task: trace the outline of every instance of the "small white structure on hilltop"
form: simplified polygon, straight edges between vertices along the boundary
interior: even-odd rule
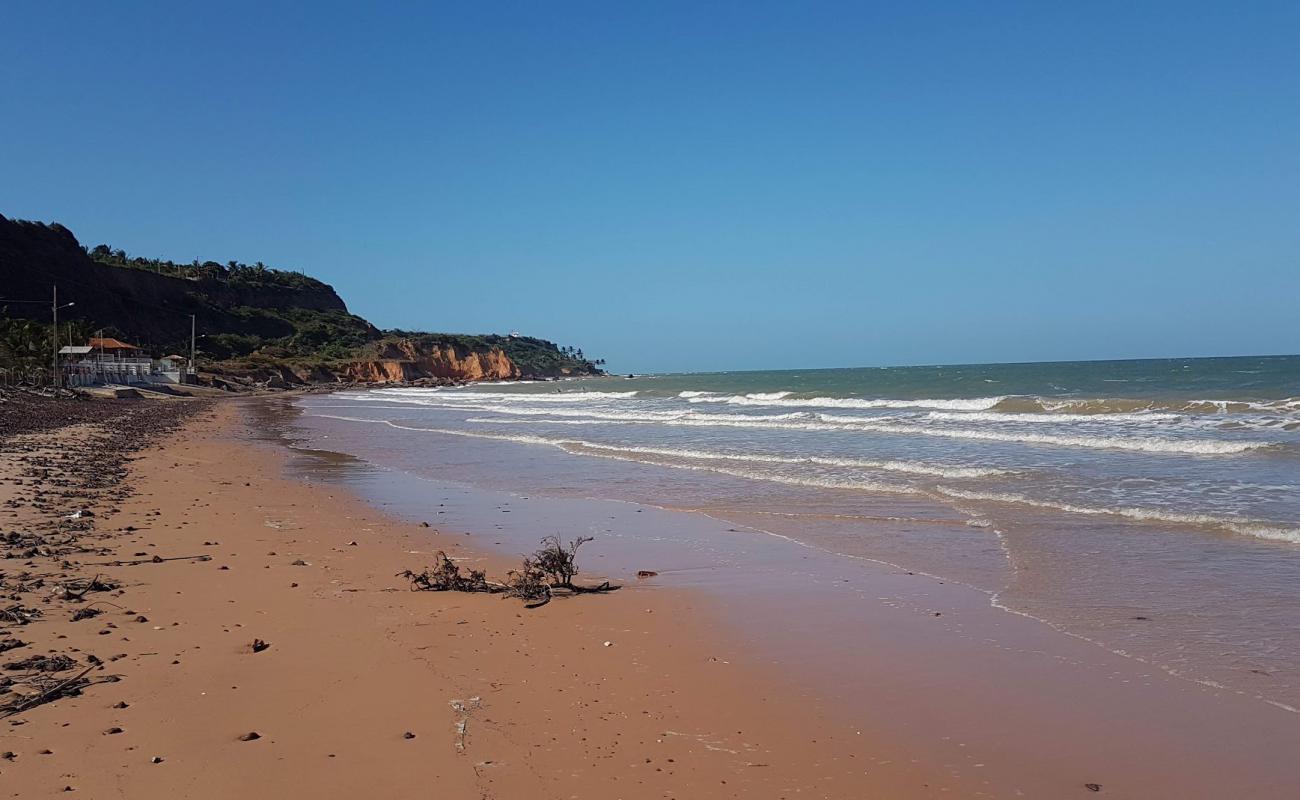
[[[513,339],[522,338],[522,334],[516,330],[512,330],[508,335],[508,337]]]

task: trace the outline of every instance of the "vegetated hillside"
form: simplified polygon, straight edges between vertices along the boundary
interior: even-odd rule
[[[382,331],[353,313],[329,285],[303,274],[234,262],[193,261],[187,264],[135,257],[106,245],[85,249],[65,226],[0,218],[0,328],[0,358],[29,350],[39,353],[49,339],[50,305],[45,302],[57,284],[59,302],[75,304],[60,311],[61,336],[67,338],[65,323],[72,323],[77,340],[96,329],[136,343],[156,354],[188,352],[193,314],[201,364],[230,375],[266,376],[268,370],[300,380],[414,380],[422,378],[464,379],[599,374],[596,364],[576,352],[536,338]]]

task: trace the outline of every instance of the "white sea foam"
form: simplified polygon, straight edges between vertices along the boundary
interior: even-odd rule
[[[1140,436],[1132,437],[1065,435],[955,428],[943,428],[893,422],[881,423],[865,417],[847,417],[820,413],[822,421],[844,424],[845,429],[973,440],[1098,449],[1113,449],[1156,453],[1214,455],[1237,454],[1272,446],[1271,442],[1249,442],[1206,439],[1182,439]]]
[[[1300,528],[1290,527],[1274,522],[1196,513],[1187,513],[1136,507],[1095,507],[1031,498],[1023,494],[978,492],[941,487],[935,487],[937,492],[950,498],[1024,505],[1086,515],[1112,515],[1142,521],[1165,522],[1211,527],[1269,540],[1300,544]]]
[[[829,397],[793,398],[790,392],[777,392],[740,395],[698,396],[687,398],[690,403],[725,403],[734,405],[812,408],[872,409],[925,409],[980,410],[993,408],[1005,397],[994,397],[943,399],[918,399],[914,400],[894,399],[839,398]]]
[[[493,401],[507,401],[529,403],[539,402],[548,403],[579,403],[628,399],[637,395],[637,391],[615,392],[584,391],[530,392],[493,392],[468,390],[452,391],[444,391],[437,389],[392,388],[375,390],[367,395],[382,399],[390,397],[418,398],[427,398],[440,402],[468,401],[472,402]]]
[[[582,441],[565,443],[592,449],[702,460],[723,460],[759,463],[790,464],[813,464],[827,466],[870,469],[949,478],[970,478],[987,477],[1005,474],[1003,470],[991,468],[966,467],[893,460],[880,460],[811,456],[802,457],[755,453],[716,452],[703,450],[612,445]]]
[[[575,446],[601,452],[592,452],[593,455],[627,461],[641,461],[624,454],[630,449],[606,446],[582,440],[558,439],[528,435],[501,435],[475,431],[411,426],[391,421],[327,414],[310,414],[317,417],[346,421],[385,425],[400,430],[529,444],[549,445],[572,453]],[[860,480],[850,481],[816,477],[793,476],[708,465],[679,464],[656,462],[668,467],[705,471],[739,477],[800,486],[907,494],[919,494],[922,490],[917,487]],[[681,456],[683,451],[670,451],[673,455]],[[641,449],[648,454],[651,449]]]
[[[1103,414],[1043,413],[1024,412],[1020,413],[989,411],[954,412],[933,411],[925,416],[929,419],[947,421],[966,421],[1028,423],[1063,423],[1076,422],[1099,423],[1159,422],[1180,419],[1181,415],[1172,413],[1142,412]]]
[[[1138,452],[1205,455],[1233,455],[1272,446],[1273,442],[1249,442],[1206,439],[1181,439],[1139,436],[1130,437],[1067,435],[957,428],[935,427],[897,422],[879,418],[816,414],[816,421],[803,417],[771,419],[756,415],[689,414],[649,418],[633,413],[623,416],[578,411],[565,415],[570,419],[537,419],[547,414],[521,418],[479,419],[474,420],[504,424],[521,424],[531,421],[542,421],[550,424],[593,425],[623,422],[658,424],[673,426],[722,427],[836,432],[843,431],[870,432],[903,435],[918,435],[958,439],[1039,445],[1043,446],[1125,450]],[[519,414],[518,409],[501,413]]]

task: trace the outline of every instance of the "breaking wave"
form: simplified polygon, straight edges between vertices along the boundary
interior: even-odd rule
[[[988,493],[936,487],[935,491],[944,496],[957,499],[1015,504],[1085,515],[1110,515],[1141,521],[1166,522],[1210,527],[1267,540],[1300,544],[1300,528],[1288,527],[1271,521],[1253,520],[1198,513],[1184,513],[1137,507],[1119,507],[1111,508],[1084,506],[1068,503],[1034,499],[1021,494]]]
[[[674,426],[721,427],[814,431],[850,431],[923,436],[1061,447],[1123,450],[1140,452],[1199,455],[1232,455],[1274,446],[1273,442],[1252,442],[1176,438],[1067,435],[977,429],[932,427],[877,418],[819,414],[813,420],[801,415],[751,416],[747,415],[691,414],[648,418],[631,411],[627,414],[573,411],[563,414],[522,415],[517,409],[501,412],[519,416],[515,418],[474,418],[468,421],[501,424],[523,424],[536,421],[552,424],[588,425],[642,423]]]
[[[805,398],[789,398],[790,392],[756,393],[741,395],[721,395],[705,394],[686,397],[689,403],[721,403],[746,406],[767,406],[813,408],[874,409],[928,409],[981,410],[995,407],[1003,398],[999,397],[944,399],[923,399],[909,400],[819,397]]]

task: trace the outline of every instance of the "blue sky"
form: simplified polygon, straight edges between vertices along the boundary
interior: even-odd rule
[[[522,330],[603,355],[621,372],[1300,352],[1300,3],[727,3],[185,4],[6,2],[0,67],[0,214],[66,223],[86,245],[104,241],[138,255],[248,261],[304,270],[335,285],[353,309],[381,326],[472,332]]]

